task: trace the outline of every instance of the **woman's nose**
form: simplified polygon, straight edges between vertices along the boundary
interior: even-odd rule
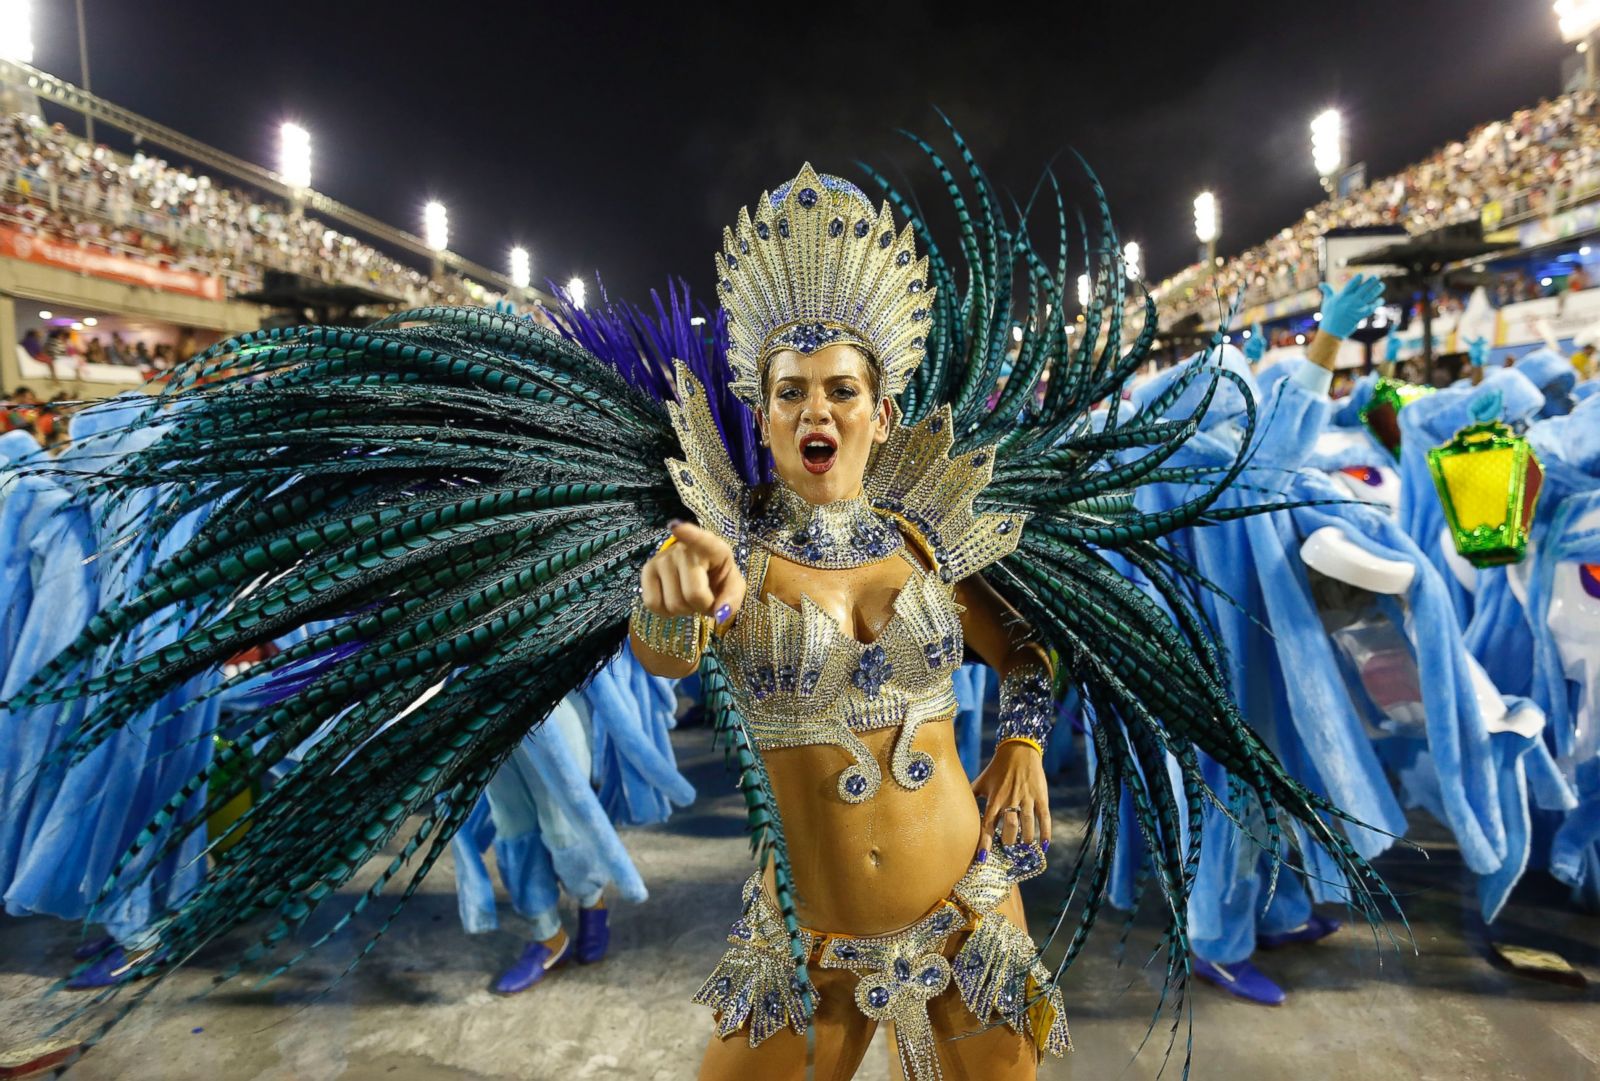
[[[802,419],[809,422],[814,423],[831,418],[831,406],[826,394],[816,394],[808,397],[804,404],[802,411]]]

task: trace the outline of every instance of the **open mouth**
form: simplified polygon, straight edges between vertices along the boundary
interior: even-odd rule
[[[837,455],[837,445],[835,440],[830,436],[819,433],[812,433],[802,438],[800,448],[804,466],[814,474],[826,473],[832,467]]]

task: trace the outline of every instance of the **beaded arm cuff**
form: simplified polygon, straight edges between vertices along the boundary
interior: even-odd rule
[[[1022,740],[1035,744],[1042,753],[1054,721],[1054,705],[1048,673],[1041,664],[1026,664],[1013,670],[1005,676],[1000,689],[1000,704],[997,741]]]
[[[646,645],[658,653],[691,663],[698,662],[709,640],[712,621],[706,616],[687,616],[669,617],[658,615],[645,607],[641,598],[636,596],[630,618],[630,629]]]

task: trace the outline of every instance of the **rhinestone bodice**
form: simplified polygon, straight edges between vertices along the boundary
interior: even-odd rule
[[[951,675],[964,653],[959,611],[950,585],[936,571],[925,571],[904,548],[887,558],[904,558],[914,569],[895,599],[892,615],[875,640],[867,644],[847,635],[835,620],[804,595],[796,608],[765,592],[764,581],[770,554],[758,544],[752,548],[747,575],[747,599],[735,623],[718,645],[731,676],[731,691],[754,739],[761,750],[819,744],[837,744],[855,760],[838,779],[839,796],[852,803],[869,798],[881,785],[881,768],[858,734],[885,727],[901,727],[889,765],[895,781],[909,790],[921,787],[933,774],[931,756],[911,748],[917,728],[924,722],[951,718],[957,708]]]

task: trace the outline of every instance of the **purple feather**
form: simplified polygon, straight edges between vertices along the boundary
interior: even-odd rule
[[[693,302],[687,284],[680,279],[669,283],[666,302],[656,290],[651,291],[654,314],[626,301],[612,301],[597,277],[599,303],[579,309],[561,285],[549,284],[561,307],[549,311],[560,332],[616,369],[630,384],[663,401],[676,394],[672,381],[672,361],[681,360],[705,386],[712,414],[734,466],[748,485],[759,484],[770,478],[771,459],[760,446],[752,413],[727,388],[733,376],[727,359],[728,330],[725,312]],[[696,316],[704,321],[701,326],[691,322]]]

